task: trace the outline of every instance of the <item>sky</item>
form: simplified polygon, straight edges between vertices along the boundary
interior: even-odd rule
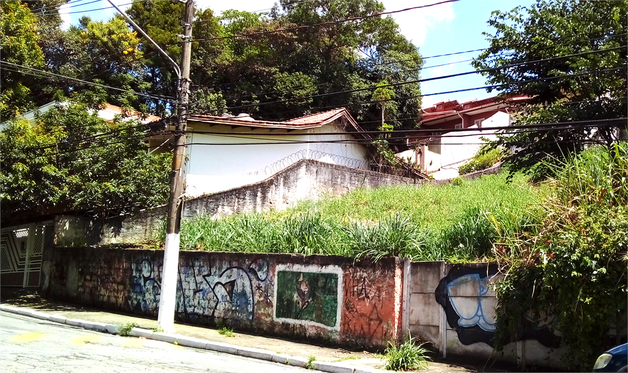
[[[488,44],[483,32],[494,32],[487,23],[493,10],[508,11],[520,5],[529,7],[535,0],[461,0],[457,2],[442,4],[437,6],[398,13],[392,16],[400,26],[401,33],[414,43],[425,60],[421,78],[428,78],[475,70],[468,60],[476,57],[481,52],[476,52],[443,57],[428,58],[432,56],[455,52],[486,48]],[[66,5],[60,10],[67,26],[70,22],[75,23],[83,14],[97,20],[105,20],[113,16],[114,9],[108,9],[84,13],[67,13],[109,7],[109,3],[105,0],[93,3],[86,0],[75,0]],[[485,78],[478,74],[466,76],[421,83],[422,94],[430,94],[454,90],[485,86]],[[217,14],[228,9],[234,9],[253,12],[268,11],[276,1],[272,0],[232,0],[226,1],[196,0],[199,8],[210,8]],[[427,107],[443,101],[455,100],[462,102],[485,98],[495,95],[483,89],[456,93],[423,97],[423,107]],[[436,3],[441,0],[381,0],[387,11],[399,10],[420,5]],[[133,0],[113,0],[124,9]],[[429,68],[435,65],[444,65],[439,67]],[[83,6],[77,6],[89,2]]]

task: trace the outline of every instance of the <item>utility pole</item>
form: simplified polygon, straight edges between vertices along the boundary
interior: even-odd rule
[[[181,67],[143,30],[124,12],[110,0],[107,0],[126,20],[138,32],[148,40],[166,59],[173,67],[178,79],[178,97],[177,110],[178,118],[175,133],[175,146],[172,165],[168,217],[167,233],[165,247],[159,309],[158,320],[160,328],[167,332],[174,332],[174,316],[176,301],[176,293],[180,236],[180,225],[184,176],[182,170],[183,161],[185,157],[186,132],[189,98],[192,27],[194,12],[194,5],[193,0],[182,1],[186,3],[185,12],[182,57]]]
[[[166,237],[160,298],[158,320],[160,328],[166,332],[174,332],[174,319],[176,299],[180,238],[180,228],[182,209],[182,197],[184,186],[184,176],[182,167],[185,157],[186,133],[189,98],[191,51],[192,26],[194,14],[194,0],[187,0],[185,10],[181,71],[179,86],[177,111],[178,119],[175,134],[175,145],[172,163],[171,184],[168,211],[167,232]]]

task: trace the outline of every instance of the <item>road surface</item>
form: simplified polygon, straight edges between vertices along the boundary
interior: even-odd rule
[[[187,372],[258,373],[270,372],[287,373],[306,373],[305,369],[204,350],[184,347],[158,341],[100,333],[70,326],[26,317],[0,311],[0,371],[5,372],[116,372],[127,373],[150,372]]]

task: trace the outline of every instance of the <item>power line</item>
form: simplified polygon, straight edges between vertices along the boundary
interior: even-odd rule
[[[455,52],[448,53],[436,55],[424,57],[421,57],[425,60],[426,59],[437,58],[441,57],[457,55],[461,54],[465,54],[479,51],[483,51],[487,49],[488,48],[477,48],[479,49],[474,49],[470,50]]]
[[[404,70],[405,71],[420,71],[433,68],[439,67],[452,65],[462,63],[473,61],[473,59],[468,59],[464,60],[456,61],[451,62],[434,65],[430,65],[416,69],[412,69]]]
[[[476,128],[438,129],[415,129],[388,131],[382,131],[378,130],[354,132],[331,132],[307,133],[308,136],[358,135],[389,135],[402,134],[406,135],[421,134],[431,134],[438,133],[443,134],[448,133],[475,133],[473,134],[460,135],[462,137],[478,135],[475,132],[484,132],[510,130],[523,131],[533,131],[561,129],[565,129],[577,127],[600,126],[616,126],[619,124],[624,124],[628,118],[613,118],[611,119],[602,119],[575,121],[560,122],[533,124],[522,126],[499,126]],[[289,133],[257,133],[255,135],[276,137],[289,136],[295,136],[295,134]],[[224,133],[212,131],[197,131],[193,130],[186,133],[200,134],[223,135]],[[233,136],[239,136],[235,133]]]
[[[48,7],[45,3],[40,7],[35,9],[31,9],[31,13],[44,13],[57,11],[61,9],[62,7],[70,5],[72,7],[79,7],[91,4],[100,2],[102,0],[96,0],[88,1],[87,3],[77,4],[78,3],[87,0],[72,0],[66,3],[61,3],[54,6]]]
[[[319,94],[265,102],[229,107],[225,109],[237,109],[263,106],[273,104],[304,100],[314,98],[330,96],[334,95],[366,91],[382,87],[394,87],[409,84],[414,84],[457,77],[461,76],[507,69],[513,67],[536,63],[565,58],[589,54],[608,52],[624,48],[627,46],[621,46],[615,48],[586,52],[563,56],[508,65],[487,69],[459,73],[422,79],[418,79],[404,82],[393,83],[385,85],[374,85],[370,87],[348,90],[323,93]],[[428,94],[415,95],[405,99],[431,96],[451,93],[455,93],[486,88],[498,88],[508,84],[495,85],[443,92]],[[573,74],[554,77],[549,77],[510,83],[511,84],[526,84],[528,83],[559,78],[573,77],[585,75],[589,75],[590,73],[584,74]],[[386,100],[380,100],[368,102],[373,103],[398,100],[393,98]],[[606,70],[596,70],[592,72],[602,72]],[[624,68],[627,66],[623,65],[617,68]]]
[[[449,3],[457,2],[461,0],[446,0],[435,3],[411,7],[403,9],[391,11],[386,11],[365,16],[353,17],[346,18],[341,20],[321,22],[321,23],[306,25],[299,25],[291,27],[280,28],[275,30],[257,32],[220,37],[200,39],[193,39],[193,41],[205,41],[220,40],[238,38],[247,38],[255,36],[278,33],[289,31],[318,27],[330,26],[347,22],[356,21],[388,15],[419,9],[432,7]]]
[[[65,80],[69,80],[108,89],[110,89],[130,93],[140,96],[146,97],[158,100],[162,100],[174,102],[174,98],[165,96],[160,96],[152,95],[134,91],[111,86],[103,84],[70,77],[26,66],[5,61],[0,61],[0,64],[20,69],[26,69],[33,72],[14,70],[8,70],[22,74],[30,75],[43,78],[46,78],[46,76],[37,75],[40,74],[47,75]]]

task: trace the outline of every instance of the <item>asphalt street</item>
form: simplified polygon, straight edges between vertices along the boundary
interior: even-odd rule
[[[305,369],[209,351],[183,347],[158,341],[113,335],[89,331],[79,328],[26,317],[0,311],[0,365],[2,372],[122,372],[126,373],[147,372],[198,372],[245,373],[280,372],[305,373]]]

